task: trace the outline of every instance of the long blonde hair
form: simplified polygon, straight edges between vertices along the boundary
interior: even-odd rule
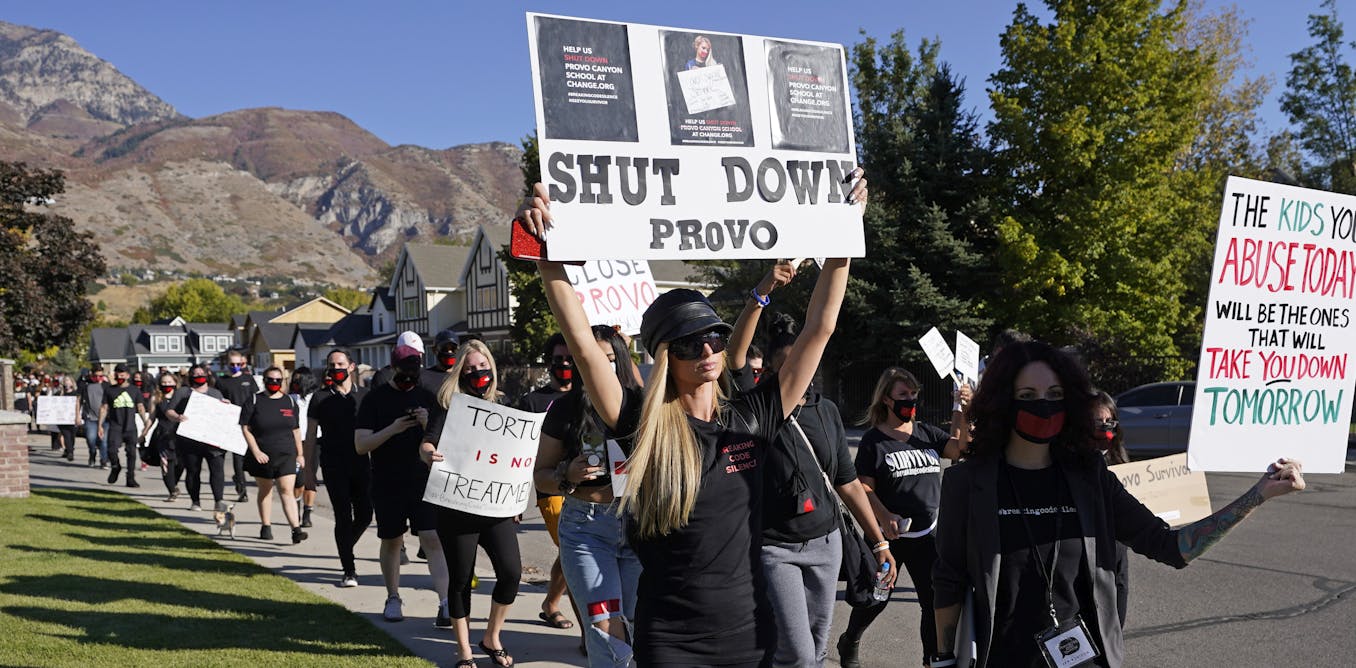
[[[632,452],[627,462],[628,492],[621,500],[621,511],[632,513],[637,523],[639,536],[645,538],[665,535],[687,525],[701,486],[703,452],[680,401],[677,387],[669,373],[667,352],[668,344],[662,342],[654,353],[655,363],[647,380],[644,401]],[[713,394],[714,407],[719,410],[725,395],[717,382]]]
[[[470,352],[477,352],[485,356],[488,362],[491,373],[491,379],[485,395],[486,400],[494,401],[498,397],[497,384],[497,368],[495,359],[489,348],[480,340],[473,339],[461,344],[458,354],[458,359],[439,389],[438,400],[442,407],[447,408],[454,394],[461,393],[460,379]]]
[[[912,373],[900,367],[889,367],[883,371],[872,395],[872,400],[866,410],[864,417],[857,424],[861,426],[877,426],[887,423],[891,412],[885,401],[891,398],[896,383],[902,383],[916,394],[921,388],[920,383]]]

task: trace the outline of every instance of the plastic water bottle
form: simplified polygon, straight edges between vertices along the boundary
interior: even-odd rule
[[[891,594],[892,588],[888,583],[888,579],[890,568],[890,563],[886,561],[881,567],[875,578],[875,583],[872,595],[873,599],[877,601],[883,602],[888,600]]]

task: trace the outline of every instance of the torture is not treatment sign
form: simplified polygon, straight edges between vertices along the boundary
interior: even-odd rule
[[[549,192],[555,225],[546,235],[551,260],[787,258],[805,256],[862,257],[865,251],[860,208],[845,203],[850,187],[843,182],[855,167],[855,146],[844,49],[842,45],[580,19],[529,13],[527,19],[535,97],[542,179]]]

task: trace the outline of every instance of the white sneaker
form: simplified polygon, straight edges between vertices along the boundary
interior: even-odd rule
[[[343,576],[338,586],[342,588],[350,588],[358,586],[358,581],[355,574],[349,573]]]
[[[398,595],[390,595],[386,601],[383,617],[386,621],[395,622],[403,621],[402,600]]]

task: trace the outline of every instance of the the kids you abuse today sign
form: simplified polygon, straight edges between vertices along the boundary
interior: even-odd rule
[[[555,224],[545,240],[552,260],[785,258],[865,255],[860,209],[845,202],[850,188],[844,182],[855,166],[855,144],[842,45],[530,14],[527,19],[535,97],[542,180],[548,190]]]
[[[1188,454],[1192,470],[1258,472],[1280,456],[1301,459],[1307,472],[1342,473],[1352,413],[1352,357],[1356,350],[1356,329],[1352,322],[1356,282],[1356,197],[1231,177],[1227,183],[1217,240],[1195,396]]]

